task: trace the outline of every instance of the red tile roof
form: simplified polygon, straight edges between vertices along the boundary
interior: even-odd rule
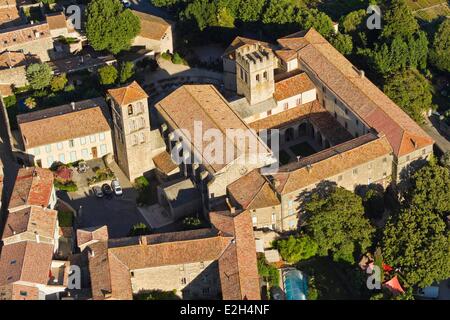
[[[286,79],[279,81],[275,83],[275,88],[274,97],[278,102],[283,100],[300,94],[314,89],[315,87],[314,85],[306,73],[301,73],[296,75],[295,75]]]
[[[136,81],[134,81],[129,85],[118,88],[108,90],[108,94],[120,105],[127,105],[134,102],[148,98],[148,95]]]
[[[225,51],[223,55],[221,56],[226,57],[227,57],[234,60],[235,58],[236,50],[241,47],[248,44],[253,44],[258,43],[267,48],[268,50],[269,46],[270,45],[266,42],[256,40],[239,36],[237,37],[236,37]]]
[[[149,14],[132,10],[133,14],[137,16],[140,20],[141,26],[141,30],[139,34],[142,37],[155,40],[161,40],[170,27],[170,23],[162,18]]]
[[[433,144],[432,138],[399,107],[391,100],[367,78],[362,76],[354,66],[314,29],[305,32],[301,32],[278,40],[279,43],[285,47],[298,51],[299,60],[309,69],[313,71],[319,79],[323,82],[363,120],[371,127],[375,128],[379,132],[385,134],[396,156],[401,156],[423,147]]]
[[[212,169],[212,171],[217,172],[239,157],[245,155],[258,155],[267,154],[271,152],[268,148],[262,141],[248,126],[230,106],[213,85],[184,85],[156,104],[156,108],[173,130],[180,129],[189,133],[190,137],[184,137],[186,142],[190,143],[192,151],[196,153],[195,156],[203,158],[203,163]],[[217,130],[222,134],[223,146],[222,150],[228,150],[233,146],[233,158],[224,152],[223,161],[212,161],[206,158],[204,152],[206,148],[210,143],[204,139],[202,141],[203,145],[199,147],[194,139],[198,134],[198,130],[194,127],[201,122],[200,134],[204,134],[208,129]],[[231,137],[228,130],[241,130],[247,135],[242,138],[247,141],[240,141],[235,137]],[[249,147],[250,137],[258,143],[255,150]]]
[[[280,205],[280,202],[276,195],[274,190],[270,187],[270,183],[256,170],[252,170],[251,172],[240,178],[231,184],[227,186],[227,192],[237,203],[240,209],[255,209]]]
[[[57,220],[57,211],[45,208],[34,206],[30,206],[30,207],[16,211],[11,212],[8,214],[3,233],[2,239],[4,239],[20,233],[28,232],[32,233],[33,237],[36,235],[52,238],[54,237]]]
[[[53,245],[44,243],[38,243],[26,241],[16,243],[3,246],[0,258],[0,286],[12,283],[18,281],[25,281],[40,284],[47,284],[53,255]]]
[[[24,205],[32,205],[46,207],[49,205],[53,189],[53,174],[50,170],[37,167],[20,168],[19,170],[12,193],[9,205],[9,210]]]
[[[47,23],[42,23],[40,24],[28,25],[0,30],[0,50],[6,49],[10,47],[44,38],[51,38],[49,27]]]

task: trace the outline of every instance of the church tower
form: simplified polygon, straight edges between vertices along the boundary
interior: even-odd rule
[[[276,58],[272,52],[258,43],[241,46],[236,51],[236,71],[237,93],[246,97],[250,105],[253,105],[273,97],[274,89],[274,71],[276,63]]]
[[[131,181],[149,171],[154,167],[152,159],[152,147],[150,129],[150,123],[148,103],[148,96],[135,80],[132,84],[122,87],[108,90],[108,96],[110,103],[113,117],[114,135],[116,150],[116,159],[119,166]]]

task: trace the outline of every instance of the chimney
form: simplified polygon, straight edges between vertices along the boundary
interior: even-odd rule
[[[148,245],[147,237],[146,236],[142,236],[140,237],[139,238],[139,244],[142,245]]]
[[[225,200],[228,207],[230,211],[230,213],[234,214],[236,211],[235,207],[231,205],[229,198],[227,197]]]
[[[297,157],[297,162],[299,162],[301,157],[299,154]]]
[[[359,70],[359,74],[362,79],[366,78],[365,77],[365,73],[364,70],[360,69],[362,70]]]
[[[306,167],[308,172],[310,173],[312,170],[312,165],[310,164],[309,163]]]
[[[70,104],[73,111],[75,111],[75,102],[71,102]]]
[[[40,237],[38,233],[35,233],[36,241],[36,243],[40,243]]]

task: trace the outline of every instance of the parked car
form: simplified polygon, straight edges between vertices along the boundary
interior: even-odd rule
[[[109,185],[109,184],[104,183],[106,184],[104,184],[102,185],[101,190],[107,197],[111,197],[113,193],[113,191]]]
[[[116,196],[119,196],[123,194],[123,193],[122,189],[118,180],[113,180],[111,183],[111,187]]]
[[[98,198],[102,198],[104,195],[101,188],[99,186],[95,186],[92,188],[94,195]]]
[[[86,162],[82,161],[78,163],[78,170],[76,170],[80,173],[86,173],[89,168]]]
[[[121,0],[122,3],[125,8],[129,8],[131,7],[131,3],[127,0]]]

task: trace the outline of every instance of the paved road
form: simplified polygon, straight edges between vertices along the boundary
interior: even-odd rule
[[[427,118],[426,119],[426,123],[423,127],[424,130],[435,140],[436,144],[444,153],[448,151],[450,151],[450,142],[447,138],[440,134],[440,132],[436,129],[437,123],[436,124],[436,119],[432,115],[431,120]]]

